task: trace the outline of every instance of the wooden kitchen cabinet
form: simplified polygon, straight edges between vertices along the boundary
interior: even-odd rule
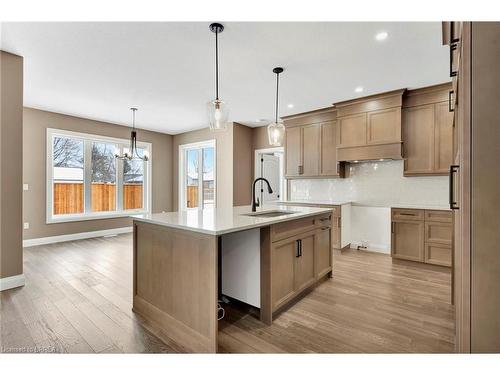
[[[295,259],[298,253],[298,249],[299,243],[297,238],[291,238],[273,244],[272,255],[272,302],[273,310],[278,308],[295,294],[295,278],[294,273],[295,263]]]
[[[315,266],[315,245],[315,231],[299,238],[299,253],[295,258],[295,268],[294,272],[295,278],[294,282],[295,282],[294,290],[298,293],[311,285],[316,281]]]
[[[285,169],[287,178],[343,177],[343,169],[338,165],[337,160],[336,140],[337,132],[336,110],[332,107],[319,110],[285,117],[283,117],[286,128],[285,143]]]
[[[381,110],[368,112],[367,117],[367,144],[396,143],[401,141],[401,107],[397,107]]]
[[[392,222],[392,232],[391,253],[392,257],[402,259],[423,262],[424,260],[424,223],[417,221],[408,221],[396,220]]]
[[[331,244],[331,214],[300,219],[292,221],[298,223],[292,228],[284,229],[289,222],[281,223],[271,226],[270,231],[271,279],[271,288],[270,305],[273,312],[279,309],[297,296],[304,290],[312,286],[319,280],[332,271]]]
[[[343,117],[338,119],[337,141],[337,147],[345,147],[362,145],[366,145],[367,129],[367,116],[365,112],[360,114],[356,114]]]
[[[443,210],[427,210],[398,208],[392,210],[391,215],[392,219],[391,228],[392,235],[391,244],[391,253],[392,257],[402,259],[409,260],[450,267],[452,264],[452,242],[453,232],[452,215],[451,211]]]
[[[300,176],[302,171],[302,131],[300,127],[286,129],[285,142],[286,166],[286,176],[289,177]]]
[[[333,235],[331,231],[327,227],[321,229],[316,232],[315,237],[315,258],[316,256],[315,265],[315,273],[317,278],[321,278],[332,270],[332,259],[331,238]]]
[[[406,92],[403,103],[403,112],[404,176],[435,175],[447,175],[452,162],[453,152],[453,112],[449,112],[448,94],[452,84],[447,83]]]
[[[315,125],[305,126],[302,129],[302,164],[303,168],[302,175],[305,176],[318,176],[320,168],[320,157],[321,153],[320,148],[321,143],[320,134],[321,129],[319,124],[313,124]]]

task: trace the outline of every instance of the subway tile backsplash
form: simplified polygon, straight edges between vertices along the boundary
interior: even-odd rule
[[[448,176],[403,177],[403,160],[396,161],[378,161],[349,164],[350,172],[350,177],[343,179],[300,179],[291,181],[290,199],[305,200],[329,200],[333,201],[346,200],[362,205],[388,207],[392,205],[402,205],[406,204],[417,205],[448,205]]]

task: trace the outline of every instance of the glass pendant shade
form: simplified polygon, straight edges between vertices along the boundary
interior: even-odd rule
[[[227,128],[228,117],[229,111],[227,104],[225,102],[216,99],[207,103],[207,112],[209,120],[209,127],[211,131],[225,131]]]
[[[282,124],[284,123],[276,122],[268,125],[267,129],[268,135],[269,144],[272,146],[281,146],[283,142],[285,131],[285,126]]]

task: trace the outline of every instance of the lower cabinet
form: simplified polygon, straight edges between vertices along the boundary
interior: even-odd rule
[[[317,228],[309,229],[303,233],[295,234],[288,238],[280,239],[272,243],[271,248],[271,299],[272,311],[275,311],[299,294],[301,292],[314,284],[319,279],[323,277],[332,271],[331,226],[323,224],[326,222],[319,219],[314,221],[318,223]]]
[[[451,211],[439,210],[392,209],[391,238],[391,254],[393,258],[409,260],[450,267],[452,266],[452,236],[453,232]]]

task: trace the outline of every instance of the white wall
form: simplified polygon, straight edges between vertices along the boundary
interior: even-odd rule
[[[380,161],[355,164],[350,164],[350,177],[343,179],[329,179],[291,180],[290,200],[349,201],[353,202],[351,214],[351,244],[354,248],[366,240],[369,250],[390,253],[390,207],[394,205],[424,206],[446,206],[448,202],[448,176],[412,177],[403,177],[403,160],[400,161]]]

